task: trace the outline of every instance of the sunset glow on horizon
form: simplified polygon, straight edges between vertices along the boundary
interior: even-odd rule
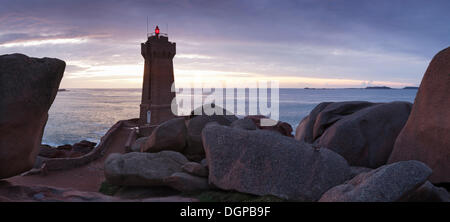
[[[347,88],[373,86],[387,86],[397,88],[408,86],[418,86],[429,62],[435,53],[445,47],[450,31],[444,28],[450,16],[446,13],[437,13],[445,7],[431,4],[424,4],[420,1],[408,1],[409,9],[405,11],[401,2],[392,2],[389,6],[369,1],[335,1],[325,0],[313,5],[308,1],[285,1],[278,3],[267,1],[182,1],[170,2],[152,1],[120,2],[98,1],[94,3],[45,0],[25,3],[31,7],[21,7],[25,2],[0,0],[2,4],[0,11],[0,54],[22,53],[34,57],[54,57],[64,60],[67,66],[60,88],[141,88],[144,60],[140,53],[140,43],[146,41],[146,17],[149,16],[149,31],[158,25],[162,33],[168,33],[170,41],[177,43],[177,53],[174,58],[174,73],[177,86],[190,85],[193,81],[208,82],[218,82],[231,79],[237,81],[278,80],[282,88]]]

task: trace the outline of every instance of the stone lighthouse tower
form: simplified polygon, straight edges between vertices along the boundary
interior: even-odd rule
[[[159,124],[174,117],[171,108],[172,101],[175,97],[175,92],[170,91],[173,83],[174,83],[173,60],[176,53],[176,44],[168,41],[168,35],[160,33],[158,26],[156,25],[155,32],[149,35],[147,41],[141,44],[141,53],[145,60],[142,94],[142,98],[140,108],[139,126],[145,125],[150,126]]]

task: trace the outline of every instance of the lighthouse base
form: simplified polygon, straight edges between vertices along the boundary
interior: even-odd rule
[[[171,104],[158,105],[142,104],[140,106],[140,113],[139,124],[140,126],[147,125],[158,125],[168,120],[175,118],[177,116],[172,112],[171,105]]]

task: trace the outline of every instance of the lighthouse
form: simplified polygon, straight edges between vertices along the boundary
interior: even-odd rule
[[[160,29],[157,25],[153,33],[149,34],[148,33],[146,42],[141,44],[141,53],[145,60],[143,81],[142,96],[140,107],[140,111],[139,126],[152,126],[157,125],[174,117],[171,107],[172,100],[175,98],[175,92],[172,92],[172,84],[174,83],[173,60],[176,53],[176,44],[169,41],[167,34],[160,33]]]

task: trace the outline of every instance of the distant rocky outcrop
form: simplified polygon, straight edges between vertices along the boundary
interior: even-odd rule
[[[38,155],[38,157],[51,158],[71,158],[78,157],[84,155],[83,153],[77,152],[73,152],[70,148],[69,150],[65,149],[61,149],[49,146],[50,145],[41,145],[40,148]]]
[[[364,89],[392,89],[392,88],[385,86],[369,86]]]
[[[74,152],[78,152],[84,154],[82,155],[89,153],[94,149],[97,144],[97,143],[85,140],[83,140],[79,142],[72,145],[72,151]]]
[[[450,83],[450,47],[436,54],[430,63],[421,83],[409,118],[405,126],[402,130],[395,143],[394,149],[389,159],[389,163],[405,160],[419,160],[430,166],[434,170],[429,180],[434,183],[450,183]]]
[[[426,182],[432,170],[424,164],[418,161],[405,161],[383,166],[366,173],[362,173],[350,180],[329,190],[320,198],[320,202],[389,202],[400,201],[402,197],[412,192]]]
[[[402,89],[419,89],[419,87],[413,86],[407,86]]]
[[[87,140],[83,140],[79,142],[72,145],[68,144],[63,145],[56,147],[49,146],[44,144],[40,146],[40,151],[39,149],[38,157],[53,158],[73,158],[82,156],[92,151],[95,147],[97,143],[88,141]]]
[[[203,130],[202,135],[209,171],[209,183],[223,190],[231,190],[258,195],[271,195],[290,200],[312,201],[318,200],[322,194],[330,188],[343,182],[349,178],[350,170],[346,161],[339,155],[327,149],[316,150],[309,145],[279,134],[263,130],[245,130],[217,125],[209,125]]]
[[[65,62],[61,60],[48,58],[39,59],[30,57],[20,54],[0,55],[0,160],[0,178],[7,178],[24,172],[32,168],[40,147],[44,128],[48,118],[48,111],[54,100],[58,90],[65,68]]]
[[[297,140],[313,144],[314,146],[326,148],[333,150],[341,155],[353,166],[360,166],[374,168],[384,165],[387,161],[392,150],[397,137],[407,120],[411,109],[412,104],[407,102],[376,103],[354,101],[350,102],[322,103],[312,110],[309,116],[305,117],[297,127],[296,136]]]

